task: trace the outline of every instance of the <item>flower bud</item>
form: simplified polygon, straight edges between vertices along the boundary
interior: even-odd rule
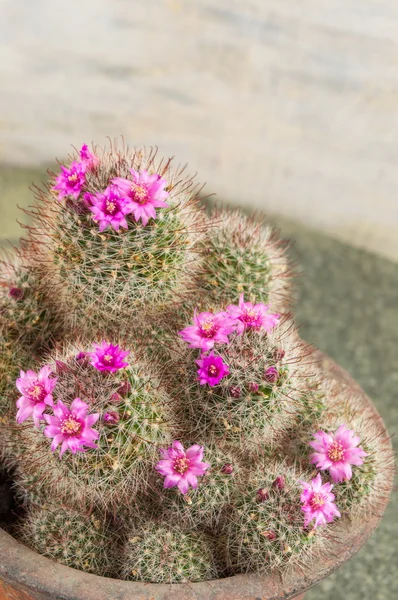
[[[277,369],[274,367],[269,367],[269,368],[265,370],[264,377],[264,378],[267,382],[272,384],[277,382],[279,377],[279,373]]]
[[[104,422],[110,425],[117,424],[120,419],[120,418],[119,414],[115,411],[109,411],[103,415],[103,418]]]
[[[24,295],[24,291],[20,288],[16,287],[11,287],[9,290],[8,294],[9,296],[10,297],[17,301],[22,299]]]
[[[249,382],[248,388],[251,393],[257,393],[259,389],[259,384],[255,383],[256,382],[251,382],[250,384]]]
[[[269,497],[269,493],[265,488],[261,488],[257,491],[256,498],[257,502],[261,502],[260,503],[267,501]]]
[[[283,490],[285,486],[285,480],[284,476],[279,476],[273,481],[272,486],[274,489]]]
[[[232,386],[229,391],[230,391],[230,395],[234,398],[240,398],[241,394],[241,390],[240,387],[236,386]]]
[[[221,473],[225,474],[230,475],[233,473],[234,469],[232,464],[228,463],[226,463],[221,469]]]

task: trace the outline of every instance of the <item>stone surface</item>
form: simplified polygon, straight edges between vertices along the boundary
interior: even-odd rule
[[[348,241],[398,259],[398,218],[396,157],[398,153],[398,4],[392,0],[282,0],[105,0],[51,0],[0,0],[0,163],[34,165],[65,155],[71,145],[123,135],[130,144],[159,144],[161,151],[173,154],[199,171],[209,184],[209,188],[233,202],[291,216]]]

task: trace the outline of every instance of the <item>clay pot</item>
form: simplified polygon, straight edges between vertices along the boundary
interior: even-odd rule
[[[392,487],[393,473],[391,468],[385,474],[385,489],[377,504],[377,511],[372,511],[368,518],[361,517],[353,520],[343,519],[333,526],[333,537],[328,554],[315,564],[311,571],[305,573],[298,570],[292,575],[282,577],[278,574],[263,576],[252,574],[244,574],[213,581],[189,584],[150,584],[123,581],[95,576],[67,567],[46,558],[30,550],[0,529],[0,599],[9,600],[47,600],[51,599],[68,600],[284,600],[295,598],[301,598],[306,590],[336,570],[359,550],[379,524],[387,504]],[[318,354],[324,366],[340,384],[350,387],[353,392],[362,396],[364,409],[370,410],[374,417],[375,435],[380,435],[384,439],[386,458],[392,458],[392,451],[388,435],[381,419],[370,400],[349,375],[324,355]]]

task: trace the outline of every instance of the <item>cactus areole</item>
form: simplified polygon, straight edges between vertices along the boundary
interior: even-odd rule
[[[12,485],[14,518],[0,534],[0,590],[19,598],[43,598],[174,600],[293,598],[327,575],[358,550],[377,525],[389,500],[394,464],[388,435],[370,400],[342,369],[300,339],[290,304],[292,274],[284,244],[268,226],[236,211],[217,210],[205,215],[198,185],[169,159],[159,159],[156,150],[118,148],[113,144],[107,150],[85,145],[67,161],[44,189],[37,189],[28,232],[21,247],[0,262],[0,362],[1,474]]]

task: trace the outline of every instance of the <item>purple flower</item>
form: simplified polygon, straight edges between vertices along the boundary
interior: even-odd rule
[[[96,169],[100,162],[98,157],[90,151],[87,145],[88,144],[84,144],[81,149],[80,152],[80,156],[81,162],[87,170],[92,170],[92,171]]]
[[[334,434],[328,434],[320,430],[314,434],[315,441],[309,443],[315,451],[310,457],[312,464],[316,464],[316,467],[322,470],[328,469],[333,481],[337,483],[342,481],[351,479],[352,475],[351,465],[359,466],[363,464],[362,457],[367,456],[367,453],[357,446],[360,442],[360,437],[355,435],[354,431],[347,428],[343,423]]]
[[[109,186],[104,192],[91,197],[91,206],[86,199],[87,206],[94,216],[94,220],[99,222],[99,231],[101,232],[110,226],[116,231],[121,227],[128,229],[128,224],[125,217],[132,212],[132,206],[130,202],[123,197],[120,190],[115,186]]]
[[[198,482],[197,477],[204,475],[210,465],[202,461],[204,450],[203,446],[194,445],[185,451],[183,445],[178,441],[173,441],[171,447],[160,450],[162,458],[154,468],[165,478],[164,483],[164,488],[169,488],[177,486],[181,493],[185,495],[188,491],[190,487],[197,488]]]
[[[69,168],[61,166],[61,172],[56,179],[56,185],[54,185],[54,189],[58,191],[59,198],[61,199],[66,196],[70,196],[75,199],[78,198],[85,183],[85,174],[86,170],[83,164],[79,162],[73,162]]]
[[[333,501],[335,497],[331,491],[334,485],[327,483],[322,485],[322,480],[319,473],[310,483],[302,482],[303,490],[300,500],[303,504],[302,509],[305,514],[304,526],[307,527],[312,520],[315,519],[314,528],[332,522],[335,516],[340,517],[341,515]]]
[[[228,335],[234,331],[235,326],[231,318],[224,313],[218,313],[214,314],[210,312],[202,312],[197,315],[195,311],[194,320],[194,325],[187,327],[178,333],[188,343],[191,348],[200,348],[204,353],[212,349],[215,343],[229,344]]]
[[[229,374],[229,367],[223,361],[221,357],[215,356],[212,351],[208,356],[202,356],[200,360],[196,360],[197,365],[200,367],[197,372],[198,373],[200,385],[208,384],[212,387],[218,384],[222,378]]]
[[[20,376],[16,381],[16,387],[22,395],[17,401],[18,411],[16,417],[17,423],[22,423],[30,417],[32,417],[36,427],[40,427],[40,421],[43,417],[43,413],[47,406],[53,406],[53,398],[52,394],[57,382],[57,377],[51,378],[49,377],[52,371],[51,366],[44,366],[38,374],[29,369],[26,373],[21,369]]]
[[[60,400],[54,408],[54,415],[45,414],[44,416],[48,425],[44,430],[44,435],[49,438],[53,438],[51,449],[54,452],[60,443],[61,445],[60,456],[62,456],[66,450],[70,450],[73,454],[85,451],[85,446],[91,448],[97,448],[97,445],[93,442],[99,438],[99,432],[91,427],[98,421],[99,413],[87,414],[89,406],[79,398],[75,398],[72,403],[70,409]]]
[[[266,369],[264,374],[264,378],[267,382],[272,384],[277,382],[279,377],[279,373],[277,369],[274,367],[270,367]]]
[[[95,351],[88,353],[91,358],[91,365],[100,371],[106,371],[115,372],[129,365],[123,359],[131,353],[128,351],[124,351],[117,345],[112,345],[105,341],[100,344],[93,344]]]
[[[246,329],[259,329],[263,328],[268,332],[277,325],[280,315],[278,314],[269,312],[269,305],[265,305],[261,303],[253,305],[251,302],[244,302],[244,294],[241,293],[238,306],[234,305],[227,306],[227,312],[233,319],[237,321],[237,333],[240,334]]]
[[[164,189],[167,184],[166,180],[162,179],[160,175],[156,174],[149,174],[146,170],[138,171],[131,169],[132,180],[118,177],[111,182],[117,185],[132,207],[133,214],[136,221],[142,220],[142,224],[145,226],[150,218],[156,219],[156,213],[155,208],[169,207],[164,201],[170,194]]]

